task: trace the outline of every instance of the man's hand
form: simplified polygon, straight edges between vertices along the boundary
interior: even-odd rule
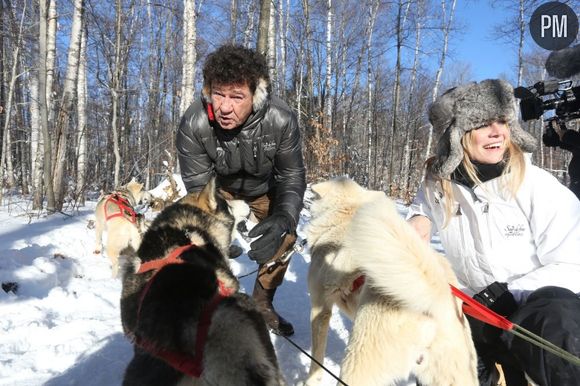
[[[253,260],[262,265],[272,258],[279,248],[286,233],[292,229],[290,218],[283,214],[274,214],[265,219],[254,227],[248,234],[249,237],[254,238],[261,235],[261,237],[251,243],[250,246],[251,250],[248,252],[248,256]]]

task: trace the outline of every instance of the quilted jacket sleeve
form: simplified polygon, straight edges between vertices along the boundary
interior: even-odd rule
[[[306,187],[306,183],[305,170],[301,145],[301,137],[300,132],[296,118],[294,114],[290,114],[290,118],[282,131],[280,145],[275,156],[274,163],[274,173],[276,181],[276,196],[273,211],[287,215],[292,220],[294,228],[297,226],[301,209],[303,204],[303,198]]]
[[[202,110],[200,106],[201,102],[197,102],[188,108],[181,120],[179,128],[177,133],[176,144],[182,179],[187,191],[192,192],[201,191],[212,176],[214,172],[214,165],[204,149],[200,138],[195,135],[196,131],[195,123],[200,121],[199,114],[203,114]]]

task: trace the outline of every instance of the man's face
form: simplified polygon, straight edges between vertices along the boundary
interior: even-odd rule
[[[228,130],[236,129],[245,122],[252,112],[253,95],[247,84],[237,85],[225,84],[212,84],[211,98],[216,120],[223,129]]]

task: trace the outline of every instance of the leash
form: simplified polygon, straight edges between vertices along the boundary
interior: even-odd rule
[[[580,358],[522,327],[514,323],[473,299],[469,296],[452,285],[450,285],[453,294],[464,302],[463,307],[463,311],[467,314],[483,322],[509,332],[516,336],[527,341],[532,344],[553,354],[577,366],[580,366]]]
[[[294,253],[302,253],[306,244],[307,244],[307,239],[302,239],[296,242],[291,249],[287,251],[279,258],[273,261],[266,263],[265,266],[269,268],[277,265],[286,263],[291,258]],[[260,267],[248,273],[241,275],[236,278],[239,279],[244,278],[253,274],[259,271]]]
[[[297,344],[287,336],[281,336],[285,339],[301,352],[309,358],[318,365],[329,374],[336,380],[341,384],[345,386],[349,386],[337,376],[328,369],[321,363],[309,354]]]
[[[202,309],[200,317],[198,321],[194,354],[166,349],[161,347],[155,342],[139,336],[132,332],[127,334],[134,342],[138,346],[152,355],[162,360],[175,369],[194,378],[200,378],[203,372],[203,366],[204,350],[209,332],[213,314],[222,300],[230,296],[234,293],[233,289],[227,287],[222,281],[217,280],[218,290],[206,305]],[[136,274],[142,274],[150,271],[154,271],[153,275],[149,278],[141,292],[137,310],[137,324],[138,326],[143,302],[157,275],[164,266],[175,264],[181,264],[185,261],[180,257],[184,252],[197,247],[194,243],[175,248],[175,249],[170,253],[163,258],[152,260],[142,264]]]

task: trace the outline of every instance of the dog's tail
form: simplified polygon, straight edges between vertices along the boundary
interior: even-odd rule
[[[381,197],[360,207],[354,216],[347,236],[346,245],[354,262],[366,276],[366,282],[378,292],[390,297],[407,307],[421,313],[439,314],[441,310],[448,309],[452,298],[449,283],[455,283],[456,279],[447,260],[432,249],[400,215],[397,211],[394,203],[385,196]]]

